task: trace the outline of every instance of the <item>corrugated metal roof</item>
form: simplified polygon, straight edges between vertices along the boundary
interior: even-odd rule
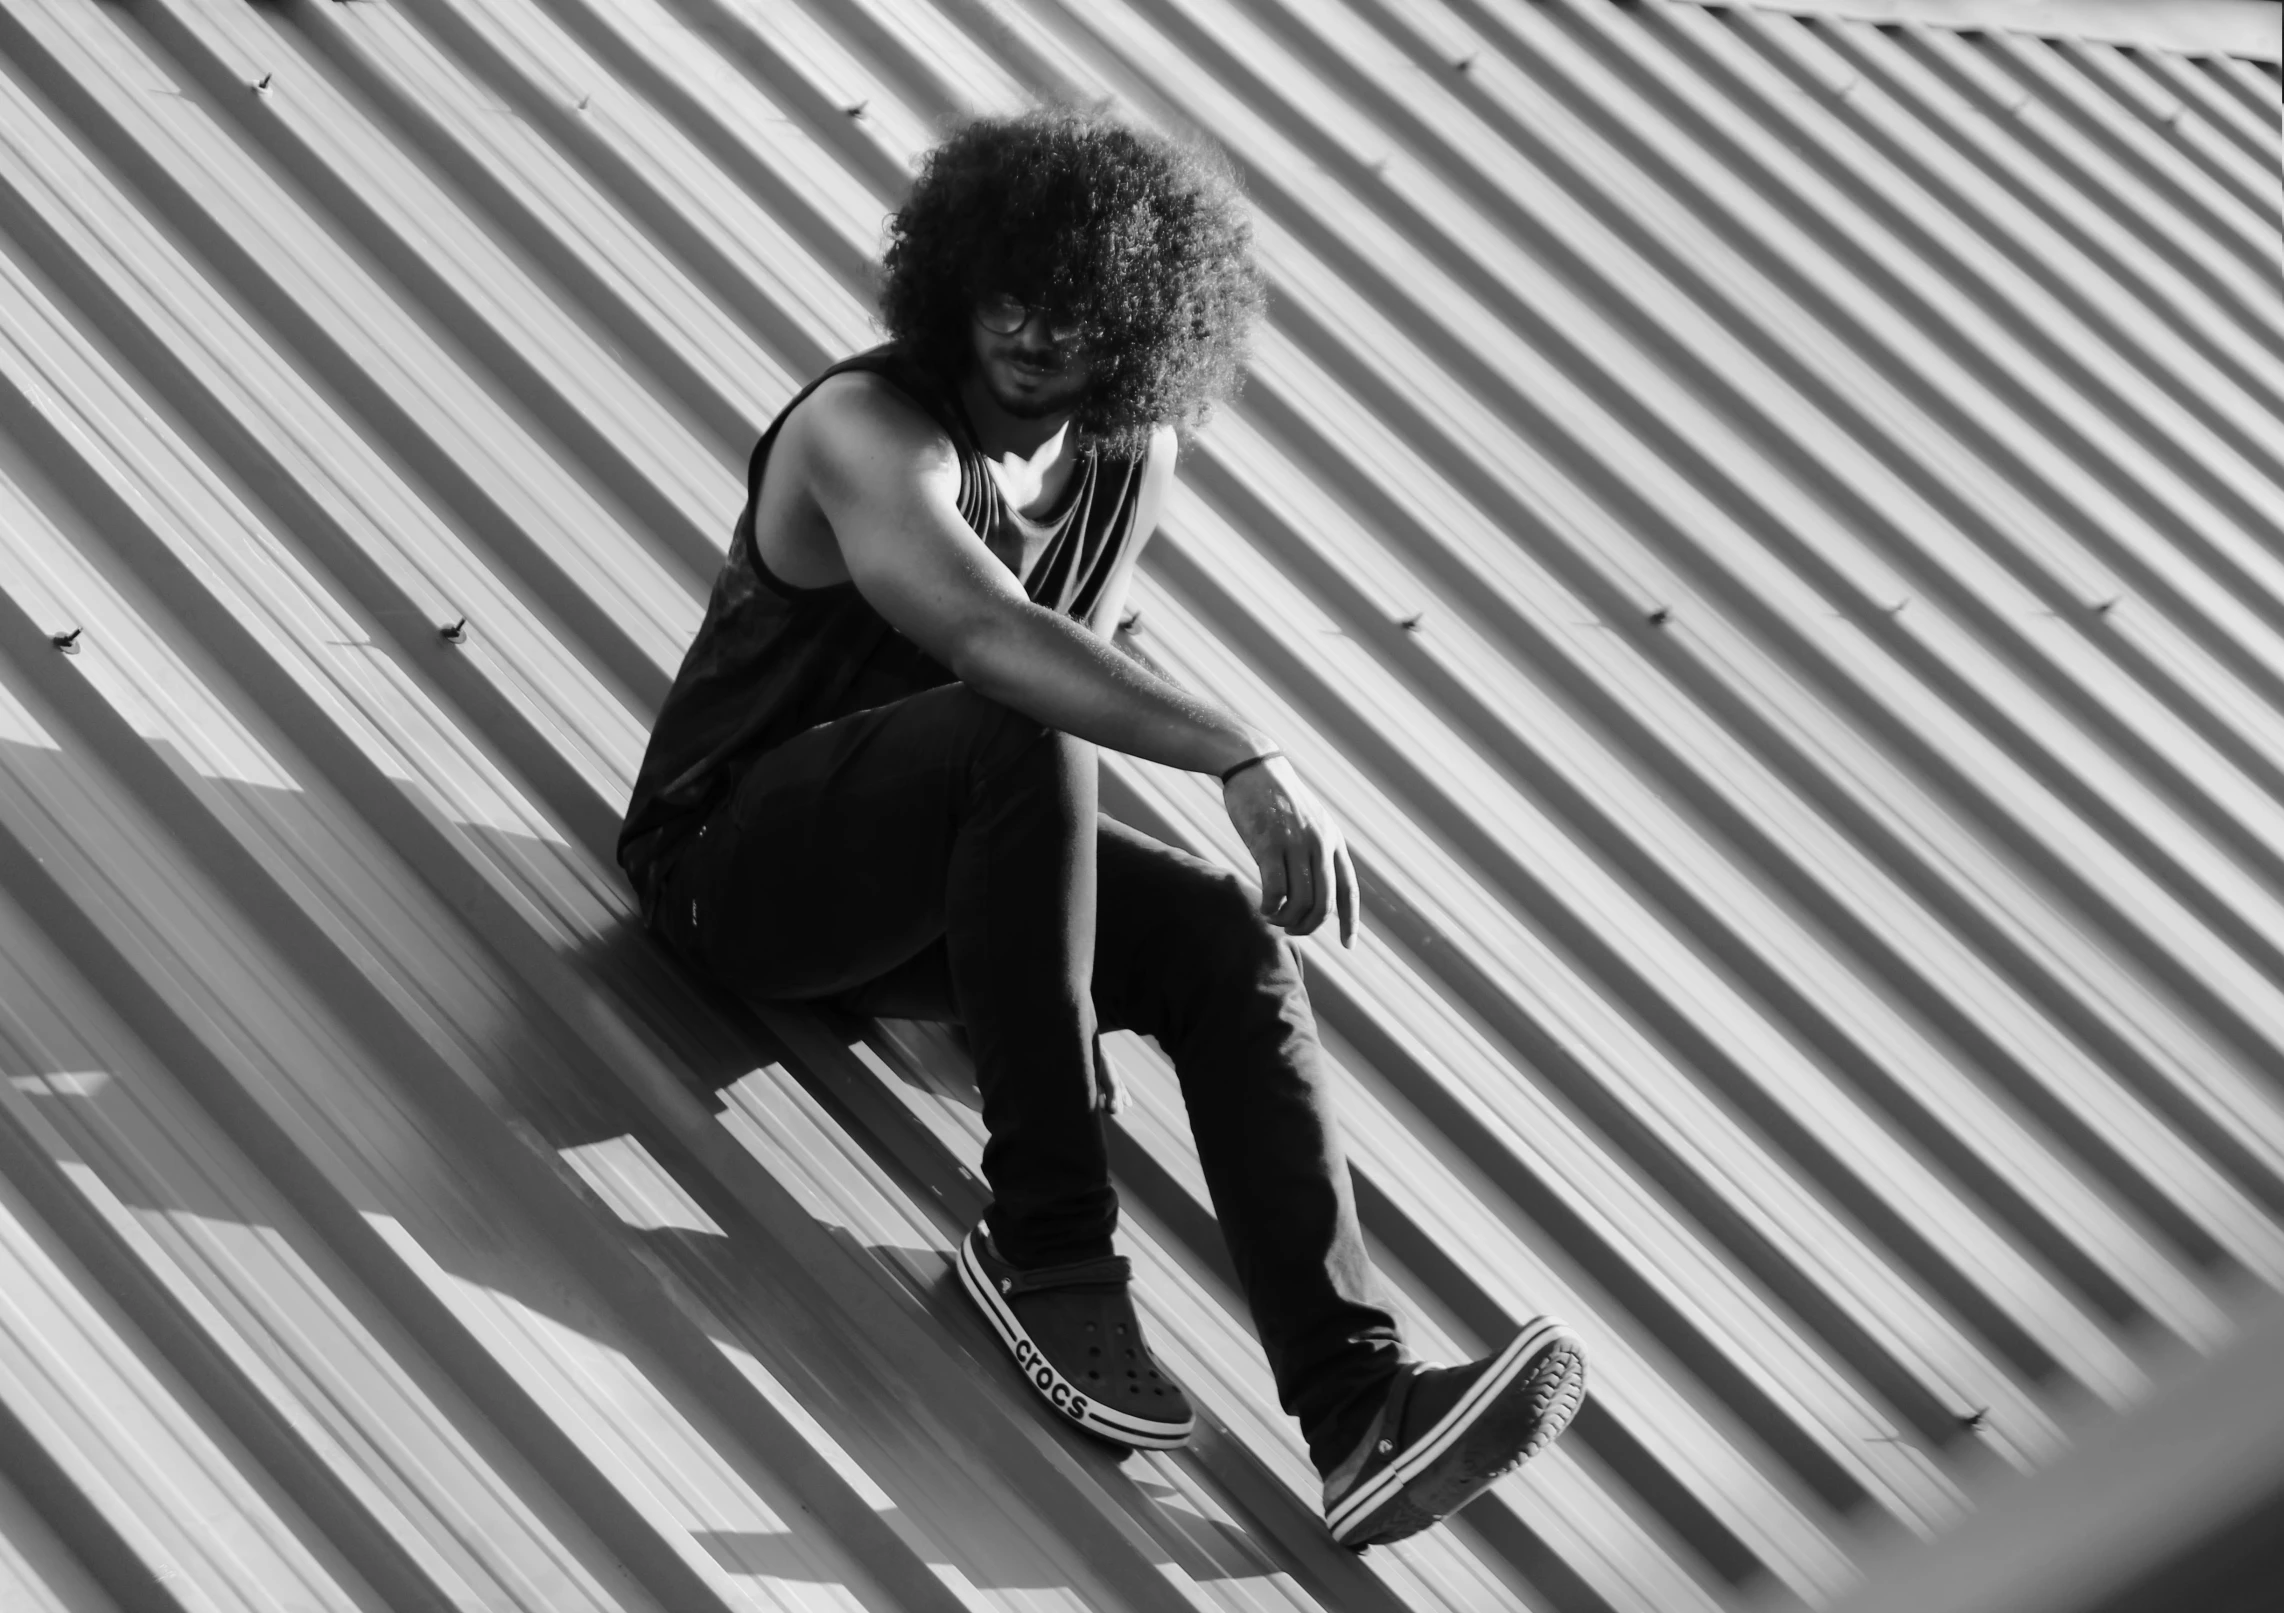
[[[1693,4],[1720,6],[1743,3],[1756,9],[1883,24],[1918,23],[1964,32],[1995,31],[2028,34],[2042,38],[2090,41],[2199,56],[2222,54],[2273,64],[2284,56],[2279,0],[1686,0]]]
[[[1492,1608],[1661,1613],[1822,1600],[1848,1586],[1866,1533],[1942,1530],[1987,1469],[2034,1466],[2284,1275],[2284,341],[2275,73],[2243,61],[1640,0],[359,0],[0,3],[0,1498],[0,1601],[11,1609]],[[1595,1392],[1573,1435],[1440,1532],[1356,1560],[1330,1545],[1220,1254],[1168,1065],[1147,1042],[1111,1039],[1138,1101],[1113,1150],[1151,1324],[1204,1415],[1192,1450],[1116,1461],[1049,1425],[952,1291],[945,1253],[980,1207],[973,1088],[941,1030],[752,1010],[694,991],[637,932],[607,848],[644,739],[725,542],[751,435],[808,372],[868,339],[867,262],[912,158],[948,117],[1047,97],[1099,99],[1219,137],[1247,177],[1276,305],[1246,397],[1199,445],[1137,589],[1139,651],[1274,730],[1349,828],[1369,896],[1358,948],[1306,947],[1372,1238],[1424,1352],[1452,1359],[1543,1308],[1586,1330]],[[1141,826],[1236,862],[1210,784],[1113,756],[1105,798]]]

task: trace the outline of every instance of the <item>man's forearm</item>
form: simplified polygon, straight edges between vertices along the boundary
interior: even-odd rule
[[[952,670],[972,689],[1046,725],[1104,747],[1188,770],[1218,773],[1270,746],[1267,735],[1152,672],[1073,620],[1038,605],[1018,606],[973,635]]]

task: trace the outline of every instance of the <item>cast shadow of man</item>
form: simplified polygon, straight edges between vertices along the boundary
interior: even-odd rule
[[[720,1109],[726,1090],[758,1067],[774,1063],[804,1074],[807,1062],[788,1043],[788,1034],[812,1054],[829,1040],[851,1050],[872,1040],[876,1020],[902,1021],[925,1029],[923,1041],[941,1056],[926,1079],[906,1061],[888,1061],[885,1066],[914,1088],[953,1094],[970,1109],[981,1111],[966,1033],[958,1018],[940,945],[928,950],[888,977],[830,999],[783,1003],[752,999],[701,977],[631,915],[595,935],[569,959],[579,976],[639,1012],[667,1048],[677,1072],[695,1093]]]
[[[819,1002],[754,1002],[701,979],[631,919],[592,943],[585,966],[599,982],[628,1000],[687,994],[694,1012],[668,1014],[674,1030],[719,1027],[713,1034],[686,1039],[677,1062],[693,1089],[719,1110],[732,1086],[771,1061],[793,1074],[885,1171],[902,1182],[959,1237],[988,1206],[982,1182],[940,1140],[946,1121],[980,1141],[982,1103],[969,1039],[956,1011],[946,955],[940,940],[881,978]],[[1133,1113],[1135,1065],[1105,1049],[1129,1033],[1105,1031],[1093,1045],[1095,1091],[1105,1107],[1105,1137],[1113,1175],[1129,1202],[1144,1202],[1194,1267],[1212,1271],[1235,1294],[1238,1281],[1212,1210],[1120,1115]],[[1158,1094],[1179,1108],[1178,1094]]]
[[[591,941],[579,963],[581,975],[624,1000],[686,998],[692,1010],[675,1052],[685,1080],[717,1113],[733,1106],[735,1088],[769,1064],[781,1066],[906,1196],[914,1211],[937,1220],[939,1231],[956,1238],[988,1204],[984,1186],[954,1155],[939,1129],[918,1118],[929,1107],[967,1110],[954,1120],[980,1131],[980,1102],[965,1032],[951,1006],[949,978],[940,944],[881,980],[828,1002],[756,1003],[699,978],[631,917]],[[1202,1206],[1176,1226],[1165,1210],[1194,1202],[1131,1133],[1110,1124],[1112,1165],[1125,1193],[1147,1197],[1161,1224],[1236,1289],[1217,1226]],[[978,1355],[991,1356],[989,1343],[937,1250],[862,1244],[861,1253],[926,1293],[929,1314],[951,1331],[972,1330]],[[1266,1565],[1259,1545],[1243,1529],[1175,1507],[1163,1516],[1193,1540],[1191,1572],[1202,1578],[1245,1577]],[[1079,1440],[1095,1462],[1122,1467],[1125,1479],[1155,1503],[1170,1499],[1159,1480],[1109,1446]],[[655,1136],[647,1117],[627,1114],[629,1134]],[[1098,1072],[1109,1069],[1097,1042]]]

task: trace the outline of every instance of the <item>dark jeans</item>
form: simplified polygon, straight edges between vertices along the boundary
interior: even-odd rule
[[[1099,814],[1095,749],[953,683],[817,726],[756,759],[727,798],[676,846],[658,892],[656,928],[695,968],[736,991],[763,1000],[827,999],[857,1011],[964,1023],[982,1091],[990,1233],[1004,1257],[1026,1267],[1109,1254],[1117,1212],[1094,1089],[1097,1029],[1127,1028],[1156,1037],[1177,1071],[1209,1191],[1286,1410],[1300,1420],[1321,1471],[1347,1455],[1403,1354],[1395,1318],[1377,1299],[1296,949],[1263,920],[1237,877]]]

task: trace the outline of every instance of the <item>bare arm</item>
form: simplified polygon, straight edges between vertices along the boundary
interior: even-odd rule
[[[1270,737],[1118,652],[1105,640],[1124,595],[1123,577],[1096,617],[1097,630],[1036,604],[957,512],[958,459],[933,423],[889,387],[860,383],[822,386],[796,418],[807,479],[857,588],[881,615],[974,690],[1052,728],[1110,749],[1184,769],[1218,774],[1274,746]],[[1260,869],[1263,914],[1293,934],[1308,934],[1336,912],[1344,945],[1352,939],[1360,905],[1353,866],[1339,830],[1282,758],[1243,769],[1224,785],[1225,806]],[[1153,521],[1171,474],[1170,454],[1149,472],[1159,481],[1145,514]]]
[[[1017,580],[957,513],[958,462],[932,421],[884,387],[821,388],[812,400],[803,445],[811,485],[859,591],[887,621],[978,692],[1051,727],[1115,750],[1193,771],[1219,772],[1270,746],[1267,736],[1121,655],[1080,623],[1030,601]]]

